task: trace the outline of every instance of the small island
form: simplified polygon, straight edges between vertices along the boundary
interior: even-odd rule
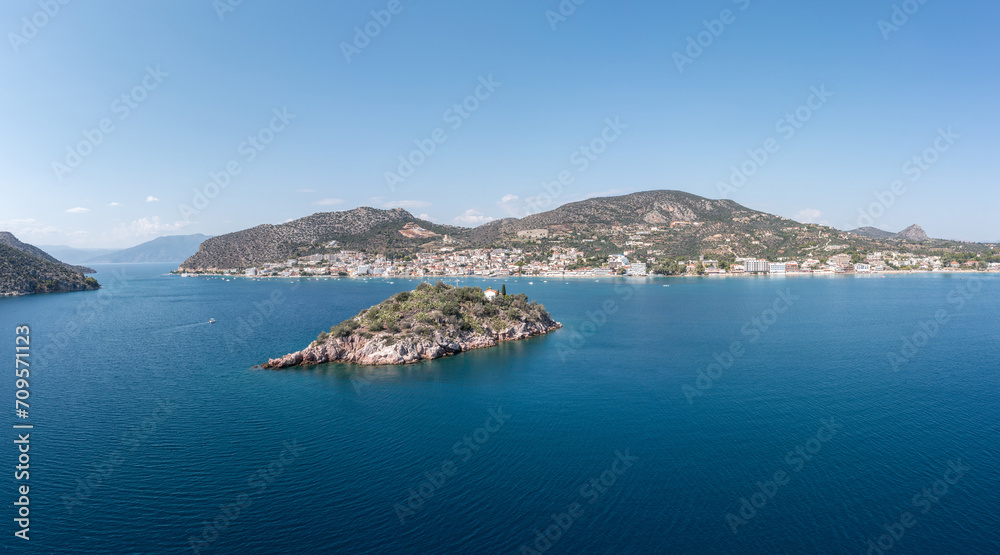
[[[344,362],[362,365],[398,365],[433,359],[469,350],[495,346],[501,342],[523,339],[547,333],[561,327],[541,305],[528,299],[525,294],[507,295],[503,286],[500,293],[491,289],[484,291],[478,287],[454,287],[439,281],[434,286],[423,282],[413,291],[401,292],[322,333],[304,350],[273,359],[260,366],[266,370],[334,362]]]

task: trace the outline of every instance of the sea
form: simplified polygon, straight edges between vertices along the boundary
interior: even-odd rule
[[[796,553],[1000,553],[1000,275],[943,272],[899,275],[564,279],[555,277],[445,278],[452,285],[504,288],[541,302],[564,327],[547,335],[406,366],[369,368],[335,364],[277,371],[256,369],[262,361],[304,348],[319,332],[421,281],[416,279],[257,279],[168,275],[173,265],[97,265],[101,291],[0,298],[0,346],[6,369],[0,389],[7,433],[0,453],[3,551],[15,553],[415,553],[601,554]],[[16,349],[19,335],[29,335],[30,374],[18,383]]]

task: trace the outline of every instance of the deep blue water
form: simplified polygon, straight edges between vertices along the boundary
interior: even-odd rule
[[[543,303],[565,327],[547,336],[415,365],[357,374],[340,365],[276,372],[251,369],[254,364],[304,347],[319,331],[418,282],[410,280],[251,281],[165,276],[166,266],[99,266],[103,291],[0,299],[0,350],[11,367],[16,325],[31,325],[30,542],[15,538],[14,430],[3,448],[4,549],[35,553],[178,553],[196,546],[204,553],[520,553],[627,553],[865,553],[882,535],[883,553],[1000,553],[1000,276],[956,275],[614,280],[527,278],[504,280],[508,293],[524,292]],[[918,343],[895,370],[886,356],[915,334]],[[14,379],[9,369],[0,391],[14,424]],[[498,280],[463,280],[463,284],[500,285]],[[535,542],[547,528],[555,542]],[[969,469],[948,473],[949,461]],[[930,325],[937,311],[948,322]],[[716,354],[729,367],[711,366]]]

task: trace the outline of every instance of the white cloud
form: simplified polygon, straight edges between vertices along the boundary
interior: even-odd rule
[[[395,208],[414,209],[425,208],[432,205],[431,203],[426,201],[412,200],[398,200],[396,201],[387,201],[382,204],[382,208]]]
[[[521,201],[517,195],[510,194],[506,194],[495,204],[498,206],[509,216],[520,218],[527,215],[527,210],[525,206],[525,202]]]
[[[473,209],[468,209],[458,216],[454,218],[454,222],[470,226],[477,226],[493,220],[494,218],[486,216],[483,213]]]
[[[819,210],[808,208],[806,208],[799,211],[793,218],[793,220],[804,223],[817,223],[817,219],[821,216],[821,212]]]
[[[154,235],[159,236],[178,231],[192,223],[188,221],[177,221],[171,224],[167,223],[162,223],[158,215],[151,218],[140,218],[128,224],[124,223],[118,225],[112,230],[112,234],[115,239],[123,240],[148,237]]]
[[[296,192],[299,193],[315,193],[316,191],[315,189],[307,188],[303,189],[297,189]]]
[[[89,211],[89,209],[88,208],[80,207],[76,207],[66,210],[67,213],[84,213]]]
[[[120,203],[116,202],[112,202],[107,205],[110,207],[115,207],[120,206]]]
[[[330,206],[340,204],[344,202],[343,199],[333,198],[324,198],[313,203],[314,205],[325,206]]]
[[[44,225],[32,218],[27,219],[0,220],[0,231],[8,231],[21,238],[28,236],[47,236],[60,233],[64,230],[54,226]]]
[[[149,197],[148,195],[145,201],[145,202],[149,203],[154,202],[160,202],[160,199],[150,195]]]

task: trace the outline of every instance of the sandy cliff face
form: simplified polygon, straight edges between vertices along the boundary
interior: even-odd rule
[[[399,340],[392,336],[378,336],[367,338],[357,335],[340,338],[329,337],[325,343],[315,342],[303,350],[270,360],[260,367],[267,369],[278,369],[302,365],[320,364],[331,362],[346,362],[363,365],[392,365],[412,363],[425,359],[433,359],[469,350],[495,346],[501,342],[523,339],[547,333],[561,327],[560,323],[550,319],[537,322],[522,322],[512,327],[498,331],[487,328],[484,333],[464,332],[451,337],[436,333],[430,338],[407,338]]]

